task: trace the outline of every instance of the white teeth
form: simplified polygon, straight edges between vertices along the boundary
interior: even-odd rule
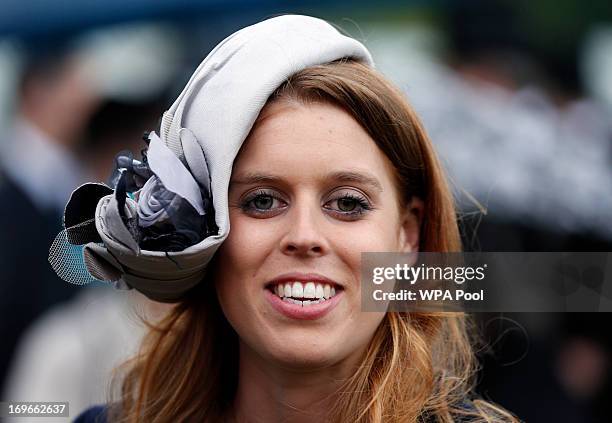
[[[320,284],[316,284],[316,288],[315,297],[319,299],[323,298],[324,296],[324,290],[322,285]]]
[[[315,298],[316,288],[315,289],[315,284],[312,282],[307,282],[304,287],[303,296],[305,298]]]
[[[301,283],[303,282],[295,281],[283,284],[279,284],[274,287],[274,292],[282,299],[291,303],[303,306],[307,306],[320,303],[332,297],[336,294],[336,288],[328,284],[323,284],[311,282]],[[307,298],[312,300],[296,300],[296,298]]]
[[[297,298],[303,298],[304,296],[303,284],[297,281],[293,283],[291,291],[291,296]]]

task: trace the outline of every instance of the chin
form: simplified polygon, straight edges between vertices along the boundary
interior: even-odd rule
[[[301,345],[298,343],[290,346],[286,345],[281,349],[273,352],[272,356],[274,360],[278,362],[283,366],[306,370],[317,368],[326,367],[339,361],[338,353],[333,348],[312,344],[306,345]]]

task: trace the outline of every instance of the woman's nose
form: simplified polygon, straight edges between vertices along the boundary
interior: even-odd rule
[[[323,221],[319,215],[321,212],[319,207],[297,206],[293,206],[288,216],[287,229],[281,242],[281,249],[284,254],[291,255],[297,255],[309,257],[315,257],[325,254],[327,250],[327,244],[326,239],[323,233]]]

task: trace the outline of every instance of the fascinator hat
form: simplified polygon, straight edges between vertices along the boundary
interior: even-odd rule
[[[110,184],[86,183],[72,193],[64,214],[64,228],[51,247],[49,259],[55,271],[63,279],[79,285],[98,280],[109,282],[119,289],[136,289],[155,301],[177,302],[188,290],[203,280],[207,266],[217,249],[229,234],[228,188],[234,159],[270,95],[291,75],[305,68],[351,57],[374,67],[370,53],[360,42],[344,35],[324,20],[302,15],[282,15],[241,29],[220,42],[200,64],[177,99],[163,115],[159,132],[146,135],[147,148],[138,161],[129,154],[118,155]]]

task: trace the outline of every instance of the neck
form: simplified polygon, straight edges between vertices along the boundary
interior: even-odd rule
[[[241,342],[240,351],[238,386],[234,403],[234,420],[238,423],[254,423],[276,421],[289,421],[297,423],[319,421],[328,421],[330,407],[338,400],[338,391],[344,381],[354,373],[358,365],[359,354],[340,362],[315,368],[311,365],[281,365],[266,360]]]

